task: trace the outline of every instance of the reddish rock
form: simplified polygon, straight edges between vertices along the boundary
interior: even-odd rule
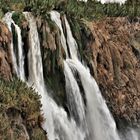
[[[6,26],[6,25],[1,22],[0,23],[0,75],[6,80],[10,80],[12,77],[12,61],[10,49],[11,35],[11,34]]]
[[[90,28],[94,39],[96,40],[92,43],[91,47],[93,54],[94,69],[94,73],[96,73],[96,78],[101,90],[103,95],[107,101],[107,103],[116,120],[117,121],[124,120],[130,123],[140,122],[140,23],[130,23],[127,18],[106,18],[106,19],[99,21],[94,22],[89,24],[89,28]]]

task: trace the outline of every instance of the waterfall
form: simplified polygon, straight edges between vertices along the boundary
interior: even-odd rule
[[[18,78],[19,76],[21,80],[24,81],[25,81],[25,77],[24,62],[24,57],[23,50],[22,46],[23,48],[22,41],[21,30],[18,25],[14,24],[16,31],[18,39]]]
[[[29,77],[25,78],[24,63],[23,43],[22,42],[21,30],[17,24],[13,21],[12,16],[13,13],[7,13],[3,20],[7,25],[12,34],[12,29],[11,25],[14,25],[17,36],[18,45],[16,49],[18,50],[18,54],[16,56],[14,50],[13,37],[11,43],[11,49],[12,59],[15,71],[18,77],[22,80],[26,82],[28,86],[33,86],[39,95],[41,95],[42,110],[45,120],[42,125],[43,128],[47,133],[49,140],[120,140],[116,130],[115,122],[112,117],[102,96],[98,86],[96,82],[90,73],[88,68],[81,63],[78,58],[78,46],[73,36],[68,22],[66,17],[64,17],[65,24],[66,30],[67,38],[65,38],[59,13],[55,11],[51,11],[51,18],[56,24],[59,28],[61,33],[61,42],[64,49],[66,53],[66,60],[63,60],[64,64],[64,69],[66,93],[70,115],[69,117],[63,107],[58,106],[56,103],[48,94],[47,88],[44,83],[43,68],[39,37],[37,29],[36,21],[32,14],[28,12],[24,12],[25,17],[29,24],[29,32],[28,36],[29,40],[28,65]],[[132,130],[125,138],[122,138],[122,140],[130,140],[129,137],[132,140],[139,140],[138,132]],[[86,99],[86,106],[84,103],[82,95],[75,75],[77,72],[83,88]],[[68,48],[70,53],[70,58],[68,55]]]
[[[84,140],[85,136],[77,126],[75,121],[72,119],[69,120],[69,119],[66,112],[65,112],[63,108],[59,107],[58,106],[53,100],[53,99],[48,96],[46,88],[44,84],[43,71],[42,60],[41,56],[40,45],[37,28],[36,26],[36,22],[34,18],[31,13],[29,13],[25,12],[24,14],[26,18],[29,23],[29,29],[30,27],[29,36],[29,42],[30,48],[28,54],[28,61],[29,77],[28,82],[27,80],[28,85],[33,85],[36,90],[41,96],[42,97],[41,100],[43,113],[46,120],[45,121],[43,125],[43,127],[46,131],[48,134],[48,138],[51,140],[72,140],[70,139],[76,140],[81,139],[79,140]]]
[[[89,140],[120,140],[120,139],[119,135],[118,135],[115,122],[111,114],[110,113],[105,101],[102,96],[98,86],[95,80],[91,75],[89,69],[86,67],[79,61],[78,56],[78,46],[73,36],[71,31],[70,26],[65,16],[64,15],[66,29],[67,35],[67,39],[68,47],[70,51],[71,59],[69,58],[66,59],[65,64],[67,64],[68,67],[72,69],[73,74],[74,73],[77,71],[80,77],[83,88],[86,95],[87,105],[87,118],[88,128],[90,135]],[[130,130],[132,131],[127,132],[126,136],[123,138],[121,138],[121,140],[139,140],[140,138],[140,137],[138,134],[139,132],[133,129]],[[76,82],[70,82],[68,87],[72,89],[71,84]],[[69,76],[69,78],[73,79],[73,76]],[[64,71],[65,69],[65,65],[64,66]]]
[[[10,31],[12,32],[12,28],[11,25],[13,24],[15,28],[15,31],[17,35],[18,45],[18,49],[17,47],[18,51],[18,57],[17,55],[18,59],[18,63],[16,57],[14,50],[13,43],[12,44],[13,38],[12,36],[11,46],[11,49],[12,59],[14,63],[13,62],[14,66],[14,69],[18,77],[21,77],[19,78],[23,81],[25,81],[25,77],[24,64],[24,60],[23,47],[22,40],[21,31],[20,27],[16,24],[15,23],[12,18],[13,11],[12,13],[8,12],[10,13],[7,13],[3,19],[3,21],[7,24]]]
[[[6,23],[8,27],[10,32],[12,33],[12,27],[11,26],[12,24],[15,25],[14,20],[13,22],[12,15],[13,13],[8,12],[8,14],[7,12],[2,20],[4,20],[2,21]],[[17,64],[16,57],[14,51],[14,50],[13,46],[14,48],[13,43],[13,36],[11,39],[11,45],[10,43],[11,49],[10,47],[11,51],[12,58],[13,64],[13,68],[16,74],[18,75]]]
[[[70,114],[75,120],[79,126],[82,131],[84,132],[82,132],[86,137],[88,134],[88,130],[86,122],[85,109],[85,107],[83,102],[83,98],[82,98],[78,84],[69,66],[65,60],[63,60],[64,66],[65,83],[66,90],[67,102],[70,113]],[[75,40],[71,40],[72,35],[70,28],[70,27],[66,18],[65,16],[64,18],[66,26],[66,31],[68,35],[66,40],[64,34],[62,27],[61,18],[60,20],[60,15],[57,11],[53,11],[50,13],[51,15],[52,22],[53,20],[59,28],[60,29],[61,37],[61,43],[66,52],[68,52],[67,48],[67,44],[66,42],[67,42],[72,45],[69,47],[70,51],[70,55],[76,57],[77,57],[77,53],[78,45],[75,49],[76,43],[76,41]],[[65,54],[67,54],[67,58],[69,58],[68,53]],[[72,47],[73,49],[70,48]],[[73,52],[71,51],[74,50]],[[69,36],[70,34],[71,36]]]
[[[71,59],[68,56],[65,62],[64,60],[64,70],[66,82],[66,87],[69,105],[71,110],[70,111],[75,117],[75,111],[77,112],[84,117],[84,106],[83,104],[81,95],[79,90],[78,85],[71,70],[70,71],[70,67],[77,70],[80,76],[83,87],[86,94],[88,111],[87,120],[90,132],[91,138],[91,139],[100,140],[119,140],[119,137],[116,131],[116,126],[114,121],[102,97],[98,87],[95,81],[91,76],[89,72],[81,63],[78,59],[78,55],[77,48],[78,50],[77,44],[74,38],[73,38],[71,30],[68,22],[66,18],[67,17],[64,17],[65,23],[66,28],[67,38],[66,40],[69,48]],[[53,11],[53,14],[51,14],[51,18],[54,19],[55,23],[61,27],[59,24],[60,22],[60,16],[56,11]],[[61,40],[61,42],[64,48],[65,45]],[[62,30],[60,28],[61,34],[64,34]],[[80,116],[78,115],[76,114],[76,116]],[[55,15],[59,15],[59,16],[57,16]],[[58,17],[56,18],[53,17]]]
[[[66,18],[66,16],[64,16],[65,23],[67,35],[67,40],[70,52],[71,58],[73,59],[77,59],[78,57],[78,52],[77,49],[78,51],[78,46],[74,38],[73,37],[70,27],[70,26]]]
[[[122,132],[121,139],[124,140],[140,140],[140,129],[136,129],[132,128],[134,129],[130,128],[127,128],[123,134]]]
[[[65,60],[64,62],[64,71],[66,83],[66,90],[67,94],[69,101],[68,99],[70,106],[70,111],[71,109],[70,113],[71,111],[73,115],[74,113],[74,117],[78,117],[78,119],[77,122],[79,119],[81,124],[84,119],[85,113],[84,107],[83,100],[81,96],[80,90],[77,83],[76,79],[74,77],[70,68],[66,62]]]
[[[61,42],[65,51],[66,55],[67,58],[68,56],[68,54],[66,41],[65,36],[63,31],[62,24],[60,17],[60,13],[59,13],[56,11],[52,11],[50,12],[51,20],[54,21],[59,28],[61,33]]]
[[[72,72],[66,61],[64,61],[64,70],[66,85],[66,89],[68,102],[71,115],[72,116],[75,118],[76,122],[78,122],[79,126],[80,124],[83,129],[85,126],[85,130],[87,129],[86,126],[85,117],[86,119],[85,114],[85,107],[83,102],[83,98],[81,96],[80,90],[76,80],[75,77],[74,77]]]
[[[84,67],[78,60],[74,61],[75,60],[67,60],[67,61],[70,66],[70,67],[75,68],[78,72],[80,76],[81,81],[86,95],[88,112],[87,111],[87,116],[89,121],[88,125],[90,128],[92,136],[92,139],[99,140],[103,140],[101,139],[108,140],[119,140],[119,138],[117,134],[116,129],[115,123],[111,116],[109,111],[102,97],[98,87],[95,81],[91,76],[89,70]]]
[[[89,120],[88,126],[90,126],[89,131],[90,129],[91,137],[92,139],[99,140],[119,140],[119,137],[116,130],[116,126],[114,121],[107,107],[103,98],[102,97],[97,84],[96,83],[94,79],[90,74],[89,70],[85,68],[82,64],[78,59],[77,54],[77,45],[75,40],[72,35],[67,19],[65,18],[66,29],[67,31],[67,36],[68,44],[71,56],[72,59],[67,59],[66,61],[69,65],[72,68],[77,70],[80,76],[80,77],[84,91],[86,95],[88,112],[87,117],[88,120],[87,121]]]
[[[25,17],[29,24],[30,31],[29,32],[29,46],[30,46],[28,54],[28,59],[29,75],[28,82],[31,84],[36,84],[34,85],[39,91],[40,89],[42,93],[44,90],[44,86],[43,73],[42,60],[41,56],[40,43],[37,29],[36,22],[34,18],[31,13],[24,13]]]

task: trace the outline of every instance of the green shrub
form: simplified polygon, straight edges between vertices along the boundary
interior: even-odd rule
[[[1,115],[1,112],[5,112],[10,108],[14,108],[20,112],[23,116],[24,119],[26,120],[30,119],[30,117],[36,121],[34,122],[38,122],[38,118],[40,114],[41,103],[40,102],[40,98],[33,88],[29,88],[26,84],[21,81],[17,79],[13,79],[13,81],[5,81],[1,79],[0,82],[0,111],[1,109],[0,113]]]
[[[25,9],[31,11],[36,15],[41,15],[42,17],[46,17],[48,11],[54,10],[54,9],[67,14],[68,15],[72,17],[74,17],[78,19],[84,18],[90,20],[99,18],[103,16],[130,16],[132,17],[136,16],[140,16],[140,1],[136,0],[133,1],[129,0],[124,4],[122,5],[116,3],[112,3],[102,4],[99,2],[95,0],[88,0],[88,2],[86,3],[74,0],[27,0],[0,0],[0,7],[4,12],[4,13],[10,10],[23,11],[23,9]]]
[[[25,17],[22,12],[19,12],[15,11],[12,16],[12,18],[15,22],[16,24],[20,26],[22,22],[26,20]]]

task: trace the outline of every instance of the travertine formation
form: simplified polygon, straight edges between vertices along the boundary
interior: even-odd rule
[[[129,123],[134,124],[140,121],[140,22],[134,22],[130,23],[128,18],[117,18],[107,18],[100,21],[92,22],[89,26],[92,32],[93,38],[93,42],[91,46],[93,57],[94,67],[93,65],[94,75],[97,80],[102,93],[105,98],[110,109],[115,117],[116,121],[121,121]]]

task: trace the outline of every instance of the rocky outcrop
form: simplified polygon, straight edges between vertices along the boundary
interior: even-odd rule
[[[133,124],[140,122],[140,22],[130,23],[127,18],[121,18],[108,18],[90,23],[88,25],[91,30],[93,37],[91,47],[94,65],[93,67],[94,75],[97,81],[102,93],[106,100],[108,105],[114,116],[117,122],[121,121],[122,122],[135,125]]]
[[[10,50],[11,34],[6,26],[1,22],[0,23],[0,75],[6,80],[10,80],[12,77],[12,62]]]
[[[39,97],[32,89],[28,88],[26,84],[21,82],[21,81],[14,78],[14,72],[15,74],[13,67],[11,53],[11,34],[7,27],[4,23],[0,22],[0,139],[3,140],[7,139],[10,140],[41,140],[47,140],[46,132],[42,129],[41,124],[43,121],[43,117],[42,117],[40,108],[41,108],[40,98]],[[25,21],[22,27],[23,27],[23,33],[25,37],[27,34],[27,26]],[[28,47],[26,43],[24,46]]]

